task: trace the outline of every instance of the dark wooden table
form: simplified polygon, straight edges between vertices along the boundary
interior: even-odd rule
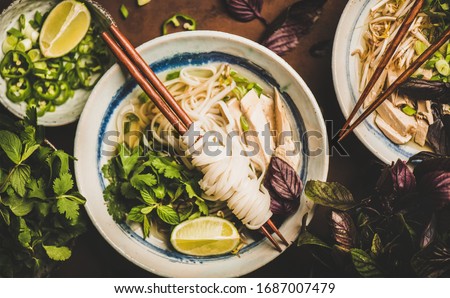
[[[117,22],[123,33],[137,46],[160,35],[162,23],[176,13],[182,13],[191,16],[197,20],[199,30],[215,30],[233,33],[258,42],[265,26],[257,20],[246,23],[235,21],[228,15],[223,0],[153,0],[147,5],[139,8],[134,0],[97,0],[107,8]],[[344,120],[336,99],[333,86],[331,70],[331,52],[320,58],[315,58],[308,53],[312,45],[322,41],[332,41],[341,14],[348,0],[328,0],[324,7],[322,15],[310,33],[302,39],[298,47],[282,57],[304,78],[317,100],[327,121],[329,138],[333,137],[343,125]],[[89,224],[87,233],[78,239],[72,258],[53,273],[54,277],[155,277],[131,263],[114,250],[101,236],[92,224]],[[368,182],[377,159],[366,149],[356,137],[351,135],[342,145],[348,155],[333,149],[330,152],[330,166],[328,180],[341,182],[357,195],[363,195],[372,185]],[[310,275],[312,260],[304,249],[292,246],[274,261],[248,275],[248,277],[305,277]],[[47,128],[47,136],[57,147],[73,154],[73,145],[77,122],[63,127]],[[296,0],[265,0],[262,15],[271,22],[277,15]],[[309,229],[324,234],[328,233],[327,210],[319,209]],[[125,21],[120,15],[119,8],[122,3],[129,8],[129,17]],[[0,0],[0,12],[10,4],[12,0]],[[318,272],[319,276],[333,276],[333,272]]]

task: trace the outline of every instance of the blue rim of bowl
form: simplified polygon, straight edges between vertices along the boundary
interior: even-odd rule
[[[286,92],[282,92],[280,86],[277,82],[266,70],[254,63],[246,59],[232,55],[215,51],[212,52],[184,53],[177,54],[172,57],[162,59],[150,64],[151,69],[156,73],[191,65],[195,66],[204,65],[210,63],[228,63],[232,65],[238,65],[251,72],[263,80],[270,86],[277,88],[287,104],[293,116],[298,132],[299,136],[305,136],[306,128],[299,111],[292,99]],[[137,87],[137,83],[132,79],[127,79],[124,84],[117,91],[111,100],[103,115],[97,141],[97,154],[96,159],[99,179],[101,183],[102,190],[105,190],[105,181],[101,169],[101,153],[102,149],[101,145],[104,139],[107,127],[114,112],[126,97]],[[172,250],[166,250],[156,246],[144,240],[141,236],[136,233],[125,223],[118,224],[122,231],[129,237],[143,245],[175,261],[180,261],[188,263],[202,263],[206,261],[216,261],[236,256],[231,254],[208,257],[198,257],[185,255]],[[303,182],[305,181],[309,154],[308,137],[301,138],[302,165],[299,174]],[[264,238],[245,246],[240,252],[241,254],[247,252],[262,242]]]

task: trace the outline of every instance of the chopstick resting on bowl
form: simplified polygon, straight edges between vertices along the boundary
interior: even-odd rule
[[[184,111],[145,61],[136,50],[127,38],[123,35],[115,24],[113,20],[101,6],[94,1],[88,0],[84,0],[84,2],[90,10],[100,21],[103,31],[101,35],[103,39],[116,57],[122,64],[136,81],[143,90],[155,104],[161,112],[173,126],[181,136],[187,132],[193,123],[188,114]],[[289,246],[288,242],[275,225],[270,218],[265,224],[260,227],[261,231],[270,242],[274,245],[277,250],[281,252],[282,250],[279,244],[270,233],[275,233],[284,245]]]
[[[399,76],[384,92],[380,93],[374,102],[356,119],[352,125],[348,126],[346,130],[344,130],[338,141],[342,140],[347,136],[363,121],[374,111],[400,86],[424,63],[450,38],[450,27],[448,27],[437,40],[424,51],[404,72],[399,75]]]

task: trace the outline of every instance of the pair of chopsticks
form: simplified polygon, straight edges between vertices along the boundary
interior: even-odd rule
[[[189,129],[193,122],[184,110],[181,108],[173,97],[149,66],[125,36],[108,16],[106,24],[104,15],[98,12],[100,5],[93,1],[84,1],[88,8],[96,15],[103,20],[103,31],[101,35],[103,39],[116,57],[122,64],[136,81],[143,90],[155,104],[161,112],[181,135],[184,135]],[[270,230],[272,230],[281,240],[284,245],[289,246],[288,242],[275,225],[270,218],[259,230],[266,236],[279,252],[283,251],[278,243],[272,236]]]
[[[450,27],[445,30],[440,37],[421,54],[384,92],[380,93],[373,103],[352,123],[352,121],[359,109],[361,107],[369,93],[375,84],[400,43],[404,37],[408,32],[409,28],[424,4],[424,0],[416,0],[411,10],[403,22],[397,33],[388,47],[385,54],[382,58],[352,111],[340,132],[338,141],[342,140],[347,136],[362,122],[374,111],[400,86],[424,63],[450,38]]]

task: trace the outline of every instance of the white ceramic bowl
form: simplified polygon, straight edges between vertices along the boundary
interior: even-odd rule
[[[25,15],[27,20],[33,19],[35,12],[39,11],[43,14],[48,11],[59,2],[56,0],[16,0],[8,8],[4,10],[0,16],[0,61],[3,59],[4,55],[1,50],[1,46],[7,35],[7,31],[13,27],[17,28],[18,19],[21,14]],[[90,91],[79,89],[75,91],[74,97],[70,99],[63,105],[56,107],[55,112],[48,112],[43,116],[38,118],[38,124],[46,126],[59,126],[74,122],[78,119],[89,96]],[[23,102],[19,103],[14,103],[6,97],[6,81],[0,77],[0,102],[11,112],[19,118],[24,118],[26,112],[27,104]]]
[[[335,36],[333,48],[332,63],[333,80],[338,101],[343,114],[347,119],[361,94],[358,89],[360,61],[357,55],[350,55],[356,49],[361,49],[363,44],[362,37],[362,33],[367,27],[367,19],[369,14],[370,8],[376,4],[379,0],[350,0],[346,6],[341,16],[340,21]],[[406,160],[416,153],[425,149],[414,143],[410,142],[404,145],[397,145],[393,143],[379,130],[374,121],[374,114],[372,114],[353,131],[364,145],[375,155],[385,163],[390,163],[398,159]],[[355,116],[360,116],[360,112]]]
[[[106,240],[119,252],[131,261],[149,271],[161,276],[184,277],[228,277],[244,275],[268,263],[279,255],[267,239],[256,241],[246,246],[238,255],[227,255],[215,257],[192,257],[177,253],[161,242],[151,238],[147,241],[142,240],[140,229],[134,230],[124,223],[116,224],[108,213],[102,194],[106,182],[101,172],[101,167],[108,159],[103,150],[110,152],[113,147],[105,141],[108,132],[115,130],[115,117],[119,108],[127,100],[127,96],[136,89],[136,83],[122,72],[118,65],[114,65],[104,76],[93,90],[80,119],[75,142],[75,155],[78,160],[75,165],[77,181],[80,191],[87,199],[86,207],[91,220]],[[140,46],[138,50],[157,74],[162,75],[172,69],[187,65],[197,65],[216,62],[227,62],[233,68],[247,76],[258,77],[268,89],[270,84],[282,91],[291,111],[291,120],[298,128],[297,137],[303,138],[302,166],[299,174],[304,182],[310,179],[326,180],[328,168],[327,140],[324,122],[319,108],[312,94],[302,79],[285,61],[263,46],[241,37],[220,32],[202,31],[178,33],[157,38]],[[291,243],[297,238],[301,225],[302,216],[307,212],[312,217],[312,204],[303,197],[301,207],[296,214],[283,222],[280,230]]]

